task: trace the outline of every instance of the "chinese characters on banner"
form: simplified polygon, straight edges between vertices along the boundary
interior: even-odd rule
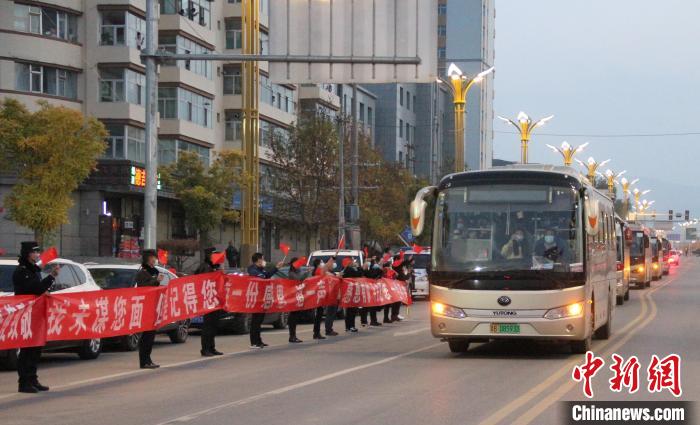
[[[681,381],[681,357],[676,354],[671,354],[661,359],[656,355],[652,355],[647,371],[647,390],[651,393],[667,390],[674,396],[679,398],[682,394]],[[640,371],[641,365],[639,360],[636,356],[632,356],[626,360],[617,354],[612,355],[613,363],[609,368],[614,375],[608,380],[612,392],[621,392],[625,387],[630,394],[637,392],[640,386]],[[605,364],[605,360],[589,351],[586,355],[584,364],[575,366],[572,372],[572,380],[583,383],[583,394],[589,398],[593,398],[592,382],[593,378]]]
[[[216,272],[207,274],[188,276],[172,280],[167,286],[157,287],[133,288],[35,296],[0,297],[0,349],[45,345],[45,341],[76,340],[103,338],[131,334],[159,328],[169,323],[190,318],[221,309],[231,312],[249,313],[262,312],[283,312],[312,309],[337,303],[342,307],[375,306],[399,302],[408,303],[410,298],[405,283],[386,279],[375,280],[363,279],[342,279],[334,276],[312,277],[301,282],[287,279],[262,279],[245,276],[233,276]]]

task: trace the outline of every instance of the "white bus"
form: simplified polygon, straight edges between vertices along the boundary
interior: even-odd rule
[[[573,168],[542,165],[518,165],[447,175],[438,185],[421,189],[410,207],[412,231],[418,236],[424,228],[427,197],[436,198],[432,242],[432,256],[429,274],[431,306],[431,328],[434,336],[446,340],[452,352],[465,352],[471,342],[519,338],[565,340],[577,354],[590,350],[592,336],[607,340],[611,333],[616,295],[616,239],[613,202],[595,188]]]

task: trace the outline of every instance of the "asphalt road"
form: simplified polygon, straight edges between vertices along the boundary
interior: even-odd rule
[[[199,358],[199,338],[194,334],[186,344],[172,345],[165,336],[159,336],[152,358],[164,367],[155,371],[139,371],[136,353],[106,352],[94,361],[81,361],[71,354],[45,354],[40,365],[41,382],[52,387],[51,392],[35,395],[16,394],[16,373],[0,371],[0,424],[121,424],[320,424],[324,425],[349,424],[561,424],[561,400],[584,400],[580,384],[571,380],[572,367],[582,362],[583,356],[571,354],[565,346],[541,342],[493,342],[474,346],[466,355],[451,354],[446,344],[432,338],[428,329],[428,303],[416,302],[402,323],[367,329],[319,342],[311,340],[310,325],[302,325],[299,334],[304,344],[288,345],[286,331],[265,330],[263,337],[271,346],[261,351],[248,351],[248,336],[218,336],[216,346],[227,354],[217,358]],[[650,394],[646,389],[646,367],[652,354],[663,356],[673,352],[682,356],[683,400],[697,400],[700,394],[700,336],[697,310],[700,303],[699,259],[683,257],[682,264],[661,281],[653,283],[650,290],[633,290],[630,301],[615,311],[613,338],[594,342],[594,351],[609,363],[611,353],[640,357],[642,388],[634,395],[613,393],[608,387],[609,371],[605,370],[594,379],[595,400],[674,400],[668,392]],[[342,322],[337,321],[336,330],[342,330]]]

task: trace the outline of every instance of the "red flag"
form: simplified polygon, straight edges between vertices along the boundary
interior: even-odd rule
[[[399,259],[402,263],[404,261],[405,251],[402,250],[399,255]]]
[[[288,245],[283,243],[279,243],[279,248],[285,256],[287,256],[289,252],[291,247]]]
[[[167,270],[176,275],[177,275],[177,270],[173,267],[171,267]]]
[[[157,253],[158,257],[158,260],[161,265],[167,265],[168,263],[169,254],[168,250],[158,249]]]
[[[393,267],[398,267],[402,264],[402,260],[400,259],[393,261],[392,266]]]
[[[345,268],[352,264],[353,260],[352,258],[348,257],[347,257],[342,260],[342,267]]]
[[[42,263],[42,265],[46,265],[51,261],[57,258],[58,258],[58,253],[56,248],[54,247],[50,247],[41,254],[40,259]]]
[[[416,244],[413,244],[413,249],[416,254],[420,254],[423,250],[423,247]]]
[[[381,262],[383,264],[391,260],[391,254],[389,253],[387,253],[382,257]]]
[[[343,234],[340,239],[338,244],[338,248],[336,249],[340,250],[345,248],[345,235]]]
[[[211,260],[212,264],[223,264],[225,259],[225,253],[223,252],[215,252],[211,254]]]
[[[364,247],[363,250],[365,257],[366,260],[369,256],[369,251],[367,247]]]
[[[291,264],[295,267],[294,268],[298,269],[302,267],[306,264],[307,260],[307,257],[301,257],[293,263]]]

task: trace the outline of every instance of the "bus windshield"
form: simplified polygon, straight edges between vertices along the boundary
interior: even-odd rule
[[[433,270],[448,272],[486,272],[536,270],[555,272],[582,272],[582,231],[578,192],[569,187],[545,185],[507,184],[482,184],[470,186],[447,188],[438,195],[434,228],[433,261]]]
[[[630,257],[639,257],[644,256],[644,233],[641,231],[634,231],[632,234],[632,240],[630,246]]]

